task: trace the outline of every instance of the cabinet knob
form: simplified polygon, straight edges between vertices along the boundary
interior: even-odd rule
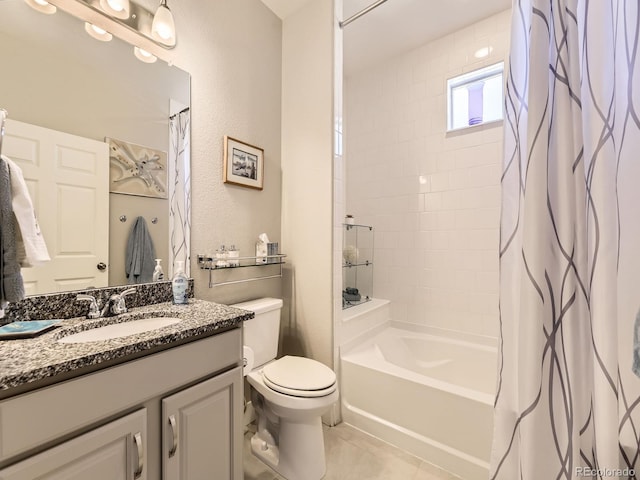
[[[107,269],[107,265],[103,262],[99,262],[96,267],[100,271],[105,271]]]

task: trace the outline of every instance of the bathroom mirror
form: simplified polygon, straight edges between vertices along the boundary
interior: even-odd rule
[[[0,57],[3,63],[0,78],[0,107],[9,111],[9,121],[18,121],[102,142],[109,138],[169,153],[167,189],[173,184],[172,170],[189,179],[188,137],[184,155],[176,162],[171,163],[171,131],[169,117],[181,111],[187,111],[190,104],[190,75],[159,60],[151,64],[143,63],[134,56],[134,47],[116,38],[103,43],[87,35],[84,23],[59,9],[53,16],[34,11],[22,0],[2,0],[0,4]],[[171,245],[169,210],[171,199],[108,192],[108,258],[101,261],[107,265],[102,274],[103,283],[81,279],[49,284],[48,290],[30,287],[37,282],[26,281],[30,274],[38,275],[36,269],[23,269],[28,294],[39,294],[88,288],[94,286],[111,286],[125,284],[124,262],[127,238],[137,215],[145,218],[158,258],[162,258],[166,276],[170,271]],[[183,197],[190,192],[188,180],[175,192]],[[76,218],[78,226],[71,235],[82,233],[82,222],[89,219]],[[187,221],[181,234],[187,246],[189,237]],[[40,195],[36,187],[29,185],[33,198]],[[64,211],[64,215],[74,218],[74,212]],[[8,122],[5,143],[11,131]],[[52,259],[58,253],[49,248]],[[54,269],[58,268],[55,260],[50,262]]]

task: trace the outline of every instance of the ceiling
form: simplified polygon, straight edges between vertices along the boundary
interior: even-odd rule
[[[389,58],[412,49],[511,7],[511,0],[388,0],[375,9],[344,27],[344,71],[347,76]],[[262,0],[275,14],[284,19],[309,1],[318,0]],[[344,4],[343,20],[374,3],[376,0],[343,0]]]

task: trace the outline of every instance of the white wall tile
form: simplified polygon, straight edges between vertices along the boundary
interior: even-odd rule
[[[500,206],[500,180],[502,160],[502,123],[451,133],[446,133],[446,80],[450,76],[505,60],[508,49],[510,13],[503,12],[360,73],[346,81],[346,210],[360,221],[375,226],[374,295],[392,300],[393,319],[486,335],[498,335],[498,249]],[[484,59],[476,59],[473,55],[478,48],[491,44],[493,53]]]

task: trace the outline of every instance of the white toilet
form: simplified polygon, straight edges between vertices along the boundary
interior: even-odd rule
[[[279,336],[280,314],[283,302],[279,299],[263,298],[232,306],[255,312],[255,318],[244,322],[245,365],[254,367],[249,371],[246,367],[244,373],[251,387],[252,403],[256,411],[258,428],[251,440],[252,453],[262,461],[288,480],[319,480],[324,476],[326,469],[321,417],[338,399],[336,375],[332,370],[321,363],[311,359],[293,356],[286,356],[276,360]]]

